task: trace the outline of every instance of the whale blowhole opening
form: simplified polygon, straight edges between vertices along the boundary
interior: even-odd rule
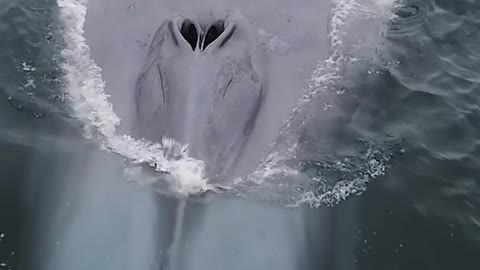
[[[198,32],[196,26],[190,20],[186,20],[182,23],[181,27],[180,32],[185,40],[189,43],[193,51],[196,47],[198,42]]]
[[[221,35],[225,30],[224,20],[218,20],[209,27],[207,31],[204,39],[203,50],[205,50],[208,46],[210,44],[219,38]]]

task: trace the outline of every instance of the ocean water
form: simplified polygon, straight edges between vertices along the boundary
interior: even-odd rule
[[[282,160],[282,165],[301,173],[300,182],[278,188],[269,182],[240,185],[236,194],[249,200],[273,202],[294,212],[302,210],[307,233],[298,269],[478,269],[480,248],[480,130],[477,126],[480,114],[480,78],[477,71],[480,67],[480,3],[470,0],[448,1],[420,1],[408,0],[391,5],[391,1],[374,1],[386,7],[388,20],[372,27],[379,31],[370,37],[343,29],[341,52],[345,60],[340,68],[341,76],[326,76],[318,85],[336,84],[335,91],[341,92],[332,103],[343,112],[337,119],[332,113],[336,125],[328,128],[316,125],[316,116],[310,117],[300,137],[304,147],[297,152],[300,161]],[[85,137],[85,122],[80,121],[74,103],[80,101],[69,94],[69,70],[64,68],[65,54],[60,53],[70,42],[61,33],[69,30],[62,19],[62,10],[54,0],[9,0],[0,4],[0,105],[0,269],[62,269],[61,257],[68,262],[81,262],[89,249],[70,248],[83,238],[99,257],[110,256],[109,268],[94,260],[82,266],[94,269],[163,269],[165,259],[171,267],[173,258],[163,254],[150,254],[149,245],[176,243],[176,227],[184,221],[175,217],[178,201],[170,196],[158,195],[154,201],[167,209],[158,213],[158,218],[168,220],[161,229],[134,224],[129,247],[117,247],[116,236],[131,228],[124,225],[132,220],[154,220],[147,212],[129,210],[132,202],[138,209],[149,209],[150,201],[143,201],[141,194],[127,192],[124,186],[109,189],[108,181],[95,182],[97,178],[124,181],[121,148],[110,147],[106,152],[95,139],[96,131]],[[324,209],[340,209],[332,215],[342,215],[333,225],[343,232],[330,238],[332,263],[321,261],[326,236],[320,233]],[[84,201],[101,204],[112,212],[119,212],[117,222],[111,225],[96,212],[90,222],[76,223],[77,214],[89,216],[81,211]],[[301,108],[331,105],[318,98]],[[149,260],[158,256],[157,268],[140,263]],[[79,233],[90,225],[99,228],[97,232]],[[161,231],[150,244],[149,231]],[[135,258],[125,265],[121,254]],[[353,242],[351,250],[340,251],[348,242]],[[289,145],[291,138],[287,136],[279,141]],[[193,204],[187,211],[203,211]],[[129,195],[118,199],[114,193]],[[293,128],[302,126],[292,120]],[[376,17],[375,12],[361,14]],[[84,166],[94,169],[85,173]],[[87,189],[81,182],[90,183]],[[251,248],[244,242],[243,249]]]

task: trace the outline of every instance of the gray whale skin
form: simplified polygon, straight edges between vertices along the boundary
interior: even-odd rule
[[[164,137],[171,138],[183,144],[187,144],[190,155],[205,162],[207,175],[212,181],[226,177],[241,154],[243,147],[252,131],[262,103],[263,95],[262,84],[251,60],[251,45],[247,29],[238,16],[227,14],[226,18],[214,19],[201,23],[180,15],[176,15],[164,21],[154,35],[143,66],[135,85],[135,120],[134,135],[158,142]]]

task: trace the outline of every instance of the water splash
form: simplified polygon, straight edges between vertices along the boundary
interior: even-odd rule
[[[304,158],[309,156],[305,148],[313,148],[308,143],[302,142],[302,133],[311,125],[316,125],[315,120],[319,114],[326,118],[335,118],[336,114],[340,114],[337,102],[340,97],[345,94],[345,89],[342,85],[344,79],[345,68],[353,62],[359,61],[355,54],[359,53],[358,41],[354,41],[353,47],[349,42],[350,26],[355,25],[356,20],[375,19],[378,25],[380,19],[388,20],[391,16],[391,9],[395,1],[382,1],[381,6],[377,1],[361,3],[354,0],[335,0],[332,11],[333,15],[330,22],[330,45],[332,49],[332,54],[327,60],[319,62],[310,79],[309,84],[300,100],[282,129],[279,137],[271,147],[271,152],[261,163],[256,171],[246,179],[237,179],[237,184],[242,187],[239,195],[243,196],[243,192],[252,193],[260,197],[294,207],[302,205],[308,205],[314,207],[337,204],[353,194],[361,194],[370,180],[383,175],[392,156],[394,144],[384,148],[382,143],[364,143],[364,155],[348,157],[326,155],[321,160]],[[334,175],[322,175],[326,172],[332,172],[343,175],[341,178]],[[306,173],[315,166],[314,175]],[[284,198],[279,198],[277,194],[283,194]],[[377,47],[377,43],[369,46]]]

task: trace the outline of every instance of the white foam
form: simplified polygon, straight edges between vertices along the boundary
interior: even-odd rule
[[[165,139],[160,143],[154,143],[136,140],[127,135],[118,135],[116,129],[120,122],[111,105],[108,101],[108,96],[104,92],[105,85],[101,76],[101,70],[90,57],[90,50],[85,41],[84,34],[84,26],[87,9],[87,0],[57,0],[60,11],[60,18],[63,24],[63,33],[66,46],[61,52],[64,59],[62,67],[65,71],[66,89],[77,117],[82,120],[86,128],[86,136],[100,140],[104,147],[128,159],[134,163],[147,163],[156,170],[169,173],[168,179],[170,186],[175,192],[186,195],[211,189],[204,174],[204,163],[188,156],[187,146],[182,146],[172,140]],[[178,156],[166,157],[166,152],[170,153],[174,152]]]

